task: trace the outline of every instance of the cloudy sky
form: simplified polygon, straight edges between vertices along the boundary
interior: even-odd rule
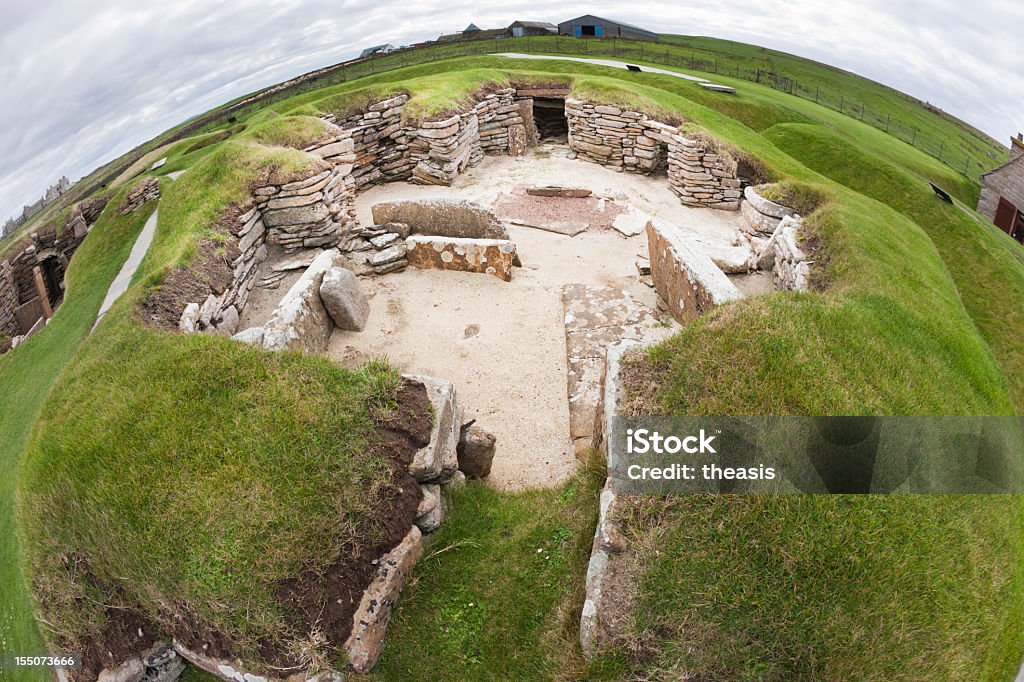
[[[559,21],[588,12],[660,31],[734,39],[792,52],[857,72],[941,106],[1002,141],[1024,127],[1024,51],[1020,46],[1020,27],[1024,25],[1024,2],[1017,0],[767,0],[755,2],[709,2],[702,0],[611,2],[482,2],[478,0],[233,0],[221,3],[215,0],[2,0],[0,7],[0,74],[4,106],[0,107],[0,222],[32,201],[63,174],[74,180],[166,129],[227,100],[302,73],[355,56],[362,47],[388,42],[398,45],[434,38],[441,33],[460,30],[471,21],[483,27],[504,26],[516,19]]]

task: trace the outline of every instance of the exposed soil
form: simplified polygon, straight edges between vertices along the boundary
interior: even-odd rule
[[[159,629],[136,610],[114,606],[125,603],[121,591],[116,585],[103,584],[93,575],[88,559],[82,556],[64,556],[63,561],[65,569],[76,577],[78,582],[91,585],[107,596],[105,600],[108,604],[104,609],[105,622],[97,634],[75,643],[57,641],[64,650],[83,654],[82,667],[70,670],[70,678],[76,682],[95,681],[102,670],[112,665],[116,665],[137,655],[154,644],[159,638]]]
[[[238,226],[238,217],[249,208],[233,204],[221,217],[211,231],[222,236],[218,239],[204,238],[198,245],[196,255],[188,265],[176,268],[157,286],[150,290],[141,304],[141,315],[144,322],[159,329],[177,330],[179,321],[186,306],[190,303],[202,304],[210,294],[219,296],[231,285],[234,275],[233,261],[239,257],[238,240],[229,230],[229,226]]]
[[[278,598],[291,614],[290,625],[300,632],[310,632],[314,626],[321,628],[331,646],[339,647],[346,641],[353,624],[353,616],[376,570],[373,562],[396,546],[410,530],[421,498],[420,486],[407,470],[417,450],[429,444],[432,425],[429,399],[422,383],[403,380],[399,388],[396,406],[386,418],[377,422],[380,440],[376,447],[380,453],[390,457],[395,465],[392,481],[373,508],[379,513],[360,522],[358,537],[375,539],[368,544],[348,545],[343,548],[338,561],[323,574],[308,573],[279,587]],[[267,652],[267,662],[284,667],[298,664],[282,652]]]

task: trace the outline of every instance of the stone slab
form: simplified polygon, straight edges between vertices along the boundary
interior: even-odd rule
[[[515,244],[509,240],[487,239],[465,239],[442,237],[427,237],[414,235],[406,239],[407,252],[406,257],[410,266],[425,269],[437,269],[490,274],[509,282],[512,277],[512,269],[516,254]]]

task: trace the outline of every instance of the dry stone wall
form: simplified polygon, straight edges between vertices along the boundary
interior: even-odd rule
[[[278,186],[266,186],[255,189],[255,200],[263,225],[268,229],[267,243],[279,246],[288,251],[304,248],[336,246],[356,224],[354,203],[355,191],[351,175],[344,173],[344,167],[336,166],[305,179]]]
[[[736,162],[726,153],[713,150],[709,141],[688,138],[676,127],[653,119],[641,112],[625,110],[615,106],[594,104],[567,97],[566,108],[569,130],[569,146],[576,157],[601,164],[617,170],[646,174],[667,170],[670,187],[685,205],[732,210],[738,210],[741,194]]]
[[[741,183],[736,174],[737,162],[723,151],[715,151],[707,141],[688,138],[680,134],[671,136],[668,146],[668,174],[670,186],[684,204],[691,206],[735,210],[739,208],[741,193]]]
[[[15,308],[17,307],[18,295],[14,282],[10,264],[6,261],[0,261],[0,334],[12,338],[21,333],[21,329],[17,324],[17,319],[15,315]]]
[[[695,319],[715,306],[741,298],[741,294],[724,273],[707,256],[692,249],[675,226],[660,221],[652,220],[646,225],[651,273],[657,292],[666,303],[674,318],[681,323]]]
[[[650,119],[643,113],[625,110],[609,105],[598,105],[567,97],[565,108],[568,124],[570,149],[580,157],[619,170],[647,174],[666,168],[667,162],[667,147],[659,138],[675,129]],[[647,136],[648,131],[655,132],[659,137]]]
[[[410,177],[414,164],[409,155],[409,131],[402,123],[402,111],[408,99],[408,94],[399,94],[368,106],[366,111],[354,114],[340,120],[333,116],[328,116],[324,119],[341,127],[343,132],[339,139],[325,145],[318,151],[313,152],[334,163],[351,164],[351,168],[342,168],[342,173],[351,172],[353,188],[357,191],[375,183],[405,180]],[[352,155],[351,159],[340,160],[331,157],[334,151],[342,149]],[[332,146],[345,140],[351,140],[351,147],[346,149],[344,145]]]
[[[52,314],[51,302],[58,302],[63,296],[63,283],[70,261],[106,205],[106,199],[94,199],[78,203],[71,209],[59,234],[52,227],[33,234],[12,249],[0,263],[0,334],[12,339],[27,334],[35,328],[39,320]]]

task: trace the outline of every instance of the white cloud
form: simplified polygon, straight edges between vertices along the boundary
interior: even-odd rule
[[[660,31],[734,39],[792,52],[854,71],[936,104],[1002,140],[1024,126],[1020,100],[1024,87],[1024,53],[1016,48],[1018,27],[1024,24],[1024,4],[1016,0],[980,0],[970,4],[955,0],[763,0],[757,3],[657,2],[642,0],[625,5],[607,0],[540,4],[520,0],[484,4],[462,0],[312,2],[305,0],[211,2],[202,0],[159,3],[122,0],[83,3],[76,0],[17,0],[0,5],[0,80],[4,85],[5,106],[0,109],[0,216],[15,214],[62,174],[75,179],[168,128],[229,99],[315,68],[350,58],[368,44],[417,42],[476,23],[482,26],[502,26],[518,18],[557,21],[583,13],[604,15]]]

